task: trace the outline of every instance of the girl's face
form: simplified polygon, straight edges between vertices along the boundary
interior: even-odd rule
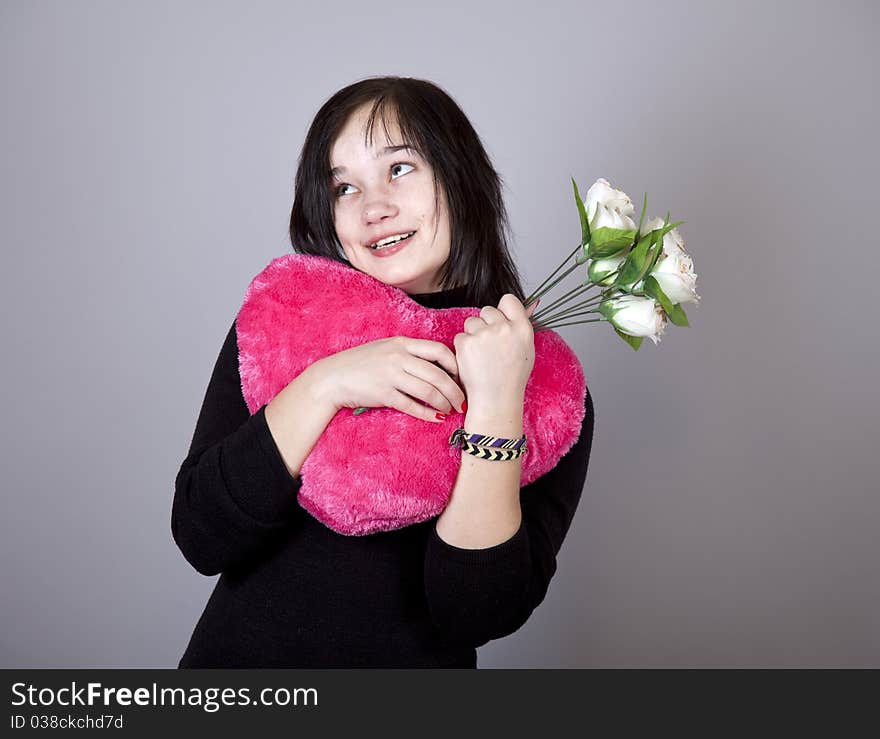
[[[438,276],[450,253],[451,239],[447,203],[441,187],[439,213],[434,210],[433,170],[417,151],[402,147],[399,129],[393,120],[386,121],[391,141],[385,141],[381,121],[376,121],[372,145],[368,147],[364,142],[365,126],[371,106],[366,105],[353,112],[330,149],[331,187],[334,200],[334,227],[347,259],[355,268],[383,282],[414,294],[440,291]],[[370,247],[390,236],[405,235],[414,232],[412,236],[397,244],[375,250]]]

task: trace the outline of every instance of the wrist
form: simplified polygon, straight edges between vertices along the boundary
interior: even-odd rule
[[[522,415],[524,406],[524,393],[505,393],[501,394],[467,394],[468,409],[467,414],[501,416]]]
[[[339,411],[342,407],[337,397],[336,391],[338,389],[332,379],[331,373],[327,371],[326,362],[322,359],[312,363],[296,378],[306,385],[308,392],[315,402],[334,411]]]
[[[523,433],[523,398],[494,398],[483,401],[474,398],[473,405],[469,399],[468,409],[463,422],[463,426],[468,433],[477,433],[505,438],[519,438]]]

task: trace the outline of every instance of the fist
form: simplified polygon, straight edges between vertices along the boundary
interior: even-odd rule
[[[535,359],[534,332],[530,319],[537,303],[531,304],[527,310],[515,295],[507,293],[500,300],[497,307],[484,306],[479,315],[470,317],[464,321],[463,332],[456,334],[453,340],[460,380],[471,407],[480,402],[522,402]]]

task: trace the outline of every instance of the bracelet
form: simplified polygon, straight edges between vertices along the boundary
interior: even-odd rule
[[[486,435],[476,434],[470,434],[462,427],[455,430],[449,438],[450,446],[460,447],[462,451],[481,458],[496,461],[503,461],[517,458],[529,452],[525,433],[520,439],[508,439]]]

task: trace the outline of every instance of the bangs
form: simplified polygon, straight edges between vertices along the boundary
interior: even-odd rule
[[[404,145],[416,151],[424,160],[433,165],[429,151],[425,141],[421,135],[419,122],[407,112],[405,106],[398,101],[393,101],[386,96],[381,96],[374,100],[365,126],[364,137],[365,146],[372,147],[377,119],[381,122],[386,141],[390,145]],[[395,124],[402,140],[394,141],[389,130],[389,122]]]

